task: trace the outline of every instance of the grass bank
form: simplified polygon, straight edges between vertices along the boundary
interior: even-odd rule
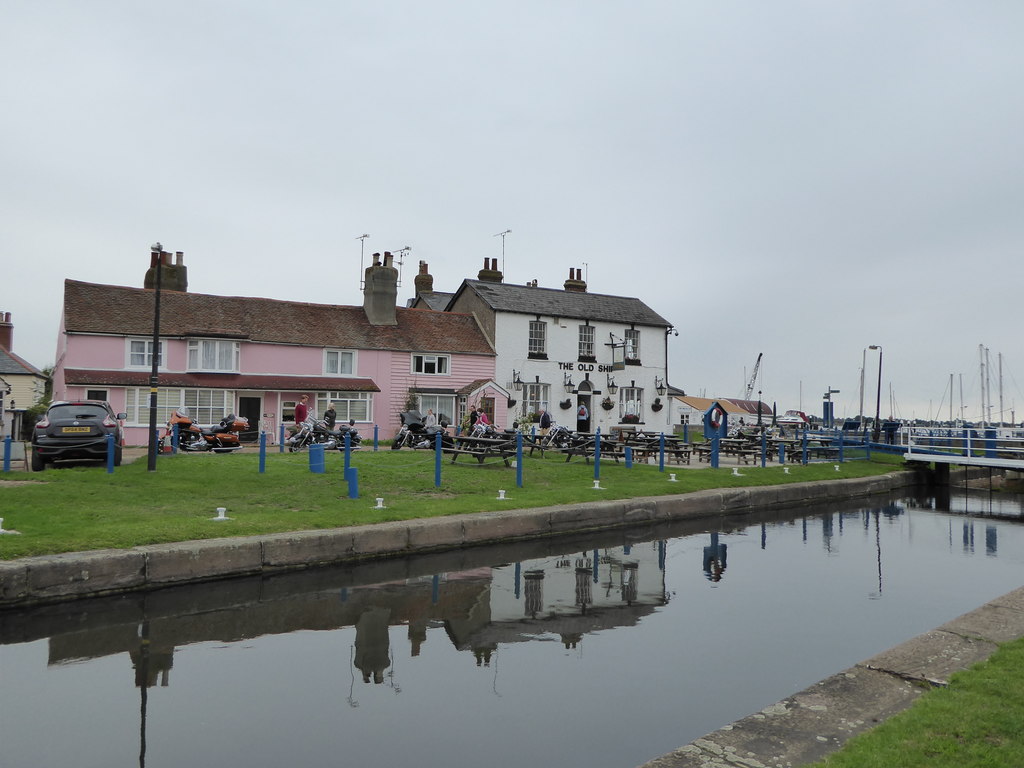
[[[359,498],[350,499],[341,453],[329,453],[325,474],[311,473],[307,454],[268,453],[265,473],[260,473],[256,451],[229,455],[185,454],[160,456],[156,471],[148,472],[145,458],[120,467],[110,474],[95,465],[50,469],[41,473],[0,475],[0,512],[5,530],[18,530],[21,535],[0,536],[0,559],[199,539],[329,528],[511,508],[531,508],[588,501],[677,494],[712,488],[753,486],[870,476],[888,472],[903,465],[900,458],[877,454],[872,461],[844,462],[837,473],[832,463],[790,467],[789,475],[779,466],[740,468],[741,477],[727,469],[665,467],[601,463],[600,490],[594,490],[594,467],[576,458],[569,464],[557,453],[523,459],[523,487],[516,486],[516,470],[501,463],[479,465],[467,458],[442,462],[441,485],[436,487],[434,453],[423,451],[359,451],[352,453],[352,466],[358,470]],[[226,507],[231,523],[211,523],[218,507]],[[375,498],[383,498],[386,509],[375,509]],[[498,501],[498,490],[506,490],[507,500]]]
[[[952,676],[948,687],[930,691],[909,709],[850,741],[843,749],[815,765],[819,768],[960,768],[1016,768],[1024,765],[1024,732],[1020,729],[1024,718],[1024,638],[1004,645],[986,661]]]

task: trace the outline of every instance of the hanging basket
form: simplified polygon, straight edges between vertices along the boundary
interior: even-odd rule
[[[566,399],[559,402],[559,407],[564,410],[569,410],[572,406],[571,399]]]
[[[615,407],[613,402],[607,398],[601,402],[601,406],[605,411],[611,410]]]

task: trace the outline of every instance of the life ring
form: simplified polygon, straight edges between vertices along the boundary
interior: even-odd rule
[[[717,429],[721,426],[722,420],[725,414],[723,410],[717,406],[711,411],[709,418],[709,424],[713,429]]]

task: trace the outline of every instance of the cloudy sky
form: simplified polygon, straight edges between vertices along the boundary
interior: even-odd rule
[[[366,253],[408,247],[399,299],[410,297],[418,261],[428,261],[438,290],[453,290],[490,258],[502,259],[506,281],[560,287],[570,268],[581,268],[592,292],[638,296],[679,328],[670,345],[670,382],[692,394],[738,397],[763,352],[756,390],[779,407],[820,412],[823,392],[832,387],[838,416],[858,414],[862,362],[866,359],[865,411],[873,414],[878,385],[878,344],[883,351],[881,410],[907,418],[958,413],[981,415],[980,344],[989,349],[991,401],[998,410],[1000,358],[1004,408],[1024,420],[1024,351],[1020,342],[1020,259],[1024,251],[1024,6],[1019,0],[645,1],[396,2],[223,0],[141,3],[134,0],[6,0],[0,6],[0,197],[1,311],[13,312],[15,352],[39,367],[53,365],[64,278],[141,287],[153,241],[185,254],[191,291],[359,305],[360,235],[367,232]]]

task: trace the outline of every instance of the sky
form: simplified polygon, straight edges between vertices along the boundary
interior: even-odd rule
[[[187,0],[165,4],[128,0],[5,0],[0,5],[0,255],[0,311],[13,313],[14,352],[40,368],[54,364],[64,279],[141,287],[152,242],[185,254],[191,292],[361,305],[360,265],[374,251],[405,249],[399,300],[411,298],[418,261],[428,262],[436,290],[452,291],[496,257],[507,282],[560,288],[572,268],[580,268],[591,292],[639,297],[678,329],[669,346],[669,382],[694,396],[741,397],[762,354],[753,391],[769,404],[821,414],[823,394],[831,389],[837,417],[875,412],[905,418],[980,417],[984,385],[992,419],[1024,420],[1024,364],[1018,308],[1024,233],[1024,4],[1016,0],[649,1],[561,0],[502,2],[298,0]]]

